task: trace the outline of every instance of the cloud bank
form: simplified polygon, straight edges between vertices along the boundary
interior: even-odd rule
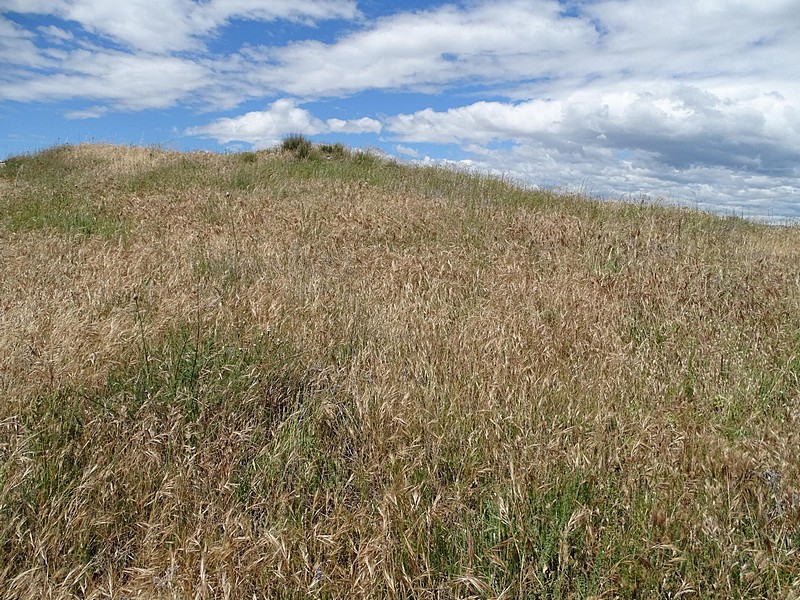
[[[287,135],[301,132],[308,135],[328,133],[379,133],[382,125],[375,119],[365,118],[354,120],[329,119],[324,121],[315,117],[308,111],[297,106],[296,102],[290,99],[283,99],[272,103],[266,111],[254,111],[235,118],[221,118],[207,125],[188,129],[185,134],[192,136],[212,137],[221,143],[236,141],[250,143],[256,148],[264,148],[276,145]]]

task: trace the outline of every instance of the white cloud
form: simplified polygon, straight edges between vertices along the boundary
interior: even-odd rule
[[[0,59],[7,65],[0,79],[6,82],[0,89],[0,98],[19,101],[54,101],[74,98],[107,101],[111,107],[124,110],[167,107],[181,103],[208,108],[226,109],[239,104],[243,99],[262,95],[265,88],[248,83],[244,73],[253,66],[244,62],[240,56],[209,56],[204,41],[234,18],[267,21],[282,19],[311,23],[324,19],[350,19],[359,15],[354,0],[273,0],[268,3],[258,0],[210,0],[199,3],[193,0],[130,0],[121,3],[114,0],[6,0],[0,13],[46,14],[64,19],[67,29],[51,25],[37,28],[42,47],[36,45],[37,36],[0,14]],[[112,48],[86,34],[116,41],[122,48]]]
[[[394,146],[394,149],[397,153],[414,158],[419,158],[419,153],[416,149],[406,146],[399,144]]]
[[[103,106],[95,106],[82,110],[68,111],[65,113],[65,117],[72,120],[92,119],[101,117],[108,113],[109,109]]]
[[[348,133],[352,134],[363,133],[380,133],[382,126],[380,122],[372,118],[365,117],[353,120],[343,120],[334,118],[326,120],[324,128],[320,133]]]
[[[372,88],[396,88],[430,90],[454,82],[475,79],[497,83],[511,79],[549,76],[558,62],[558,57],[575,48],[591,46],[598,35],[589,22],[559,19],[560,5],[555,0],[541,0],[537,2],[516,1],[476,3],[466,10],[450,5],[424,12],[404,13],[378,20],[373,25],[330,44],[313,41],[298,42],[283,48],[262,48],[260,53],[251,51],[249,56],[268,65],[262,72],[254,71],[254,80],[296,95],[341,95]]]
[[[34,42],[35,35],[9,20],[4,18],[0,14],[0,62],[5,65],[0,74],[0,81],[12,74],[8,72],[10,66],[14,65],[18,68],[41,68],[47,66],[49,62],[46,57],[42,56]]]
[[[311,135],[326,133],[378,133],[382,125],[374,119],[364,118],[349,121],[337,119],[320,120],[305,109],[298,107],[296,101],[289,99],[282,99],[272,103],[268,110],[249,112],[238,117],[219,119],[206,125],[188,129],[185,133],[190,136],[211,137],[222,145],[236,140],[250,143],[257,147],[267,147],[275,145],[286,135],[296,133]]]
[[[431,10],[385,17],[330,44],[307,40],[278,48],[247,49],[247,59],[252,62],[251,81],[295,95],[324,96],[348,95],[369,88],[438,91],[466,82],[499,88],[498,92],[522,99],[557,96],[597,80],[624,86],[628,82],[677,79],[689,82],[736,77],[761,81],[765,74],[780,70],[781,79],[800,79],[800,66],[785,57],[800,50],[800,37],[794,33],[800,25],[796,1],[782,0],[759,4],[728,0],[658,2],[650,0],[635,3],[613,0],[579,3],[579,16],[563,17],[564,5],[554,0],[508,0],[501,2],[473,2],[466,9],[452,4]]]
[[[207,6],[208,11],[220,22],[236,17],[262,21],[270,21],[279,19],[296,21],[308,23],[332,19],[352,19],[358,16],[357,4],[355,0],[272,0],[265,2],[261,0],[211,0]]]
[[[256,0],[210,0],[198,3],[191,0],[86,0],[5,0],[3,11],[33,14],[48,14],[79,23],[86,31],[114,40],[130,48],[149,52],[160,53],[201,49],[203,36],[224,25],[233,18],[269,21],[280,19],[309,21],[337,18],[350,19],[358,15],[354,0],[271,0],[267,2]]]
[[[167,108],[207,85],[210,71],[202,65],[185,59],[143,55],[139,56],[125,53],[108,51],[99,53],[83,50],[70,52],[69,69],[35,78],[23,79],[10,82],[3,87],[2,94],[5,98],[23,102],[32,99],[52,101],[77,97],[96,100],[108,100],[118,108],[133,110],[149,108]]]
[[[57,44],[61,41],[68,41],[74,39],[74,35],[68,31],[53,25],[43,27],[38,27],[37,30],[43,35],[54,40]]]
[[[535,100],[514,105],[498,102],[482,102],[441,112],[425,109],[412,114],[403,114],[391,117],[387,122],[387,130],[395,134],[398,139],[405,141],[440,143],[485,142],[507,137],[518,138],[534,135],[551,133],[558,128],[562,117],[562,104],[558,102]]]
[[[388,118],[385,129],[402,141],[468,143],[484,143],[497,140],[533,140],[560,145],[571,143],[621,149],[635,148],[659,154],[673,167],[687,166],[695,159],[702,164],[721,164],[729,166],[748,155],[753,163],[738,165],[761,170],[781,169],[794,163],[800,154],[800,117],[794,103],[778,94],[744,88],[735,95],[720,95],[692,86],[653,82],[646,90],[605,91],[588,88],[558,100],[534,100],[520,103],[482,102],[438,112],[430,109]]]

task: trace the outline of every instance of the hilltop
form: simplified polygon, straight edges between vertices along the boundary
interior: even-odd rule
[[[395,163],[370,154],[293,138],[275,150],[221,155],[102,145],[63,146],[6,160],[0,179],[0,598],[553,597],[786,597],[800,594],[800,240],[797,227],[771,227],[679,208],[595,201],[578,195],[526,190],[495,178]]]

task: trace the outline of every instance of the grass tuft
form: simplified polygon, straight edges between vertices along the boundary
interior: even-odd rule
[[[295,135],[291,135],[284,139],[281,146],[282,149],[290,153],[298,159],[307,159],[313,154],[314,146],[312,142],[302,135],[297,134]]]

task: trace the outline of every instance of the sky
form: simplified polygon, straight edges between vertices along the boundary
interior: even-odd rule
[[[353,148],[371,148],[405,161],[439,164],[502,176],[529,186],[583,192],[602,199],[664,202],[773,222],[796,222],[800,209],[800,0],[472,0],[464,2],[343,0],[0,0],[0,158],[31,152],[57,144],[95,142],[232,152],[273,147],[289,134],[302,134],[318,142],[341,142]]]

